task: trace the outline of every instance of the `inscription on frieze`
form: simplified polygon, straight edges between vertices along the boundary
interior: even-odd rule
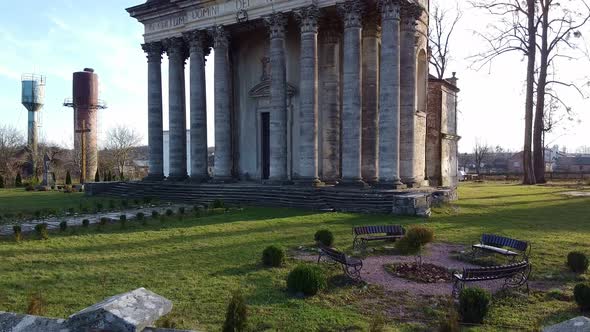
[[[270,5],[277,2],[282,2],[286,0],[232,0],[207,6],[189,9],[184,13],[159,19],[145,24],[145,29],[146,33],[151,33],[174,28],[180,26],[202,20],[229,15],[236,15],[244,12],[250,9]]]

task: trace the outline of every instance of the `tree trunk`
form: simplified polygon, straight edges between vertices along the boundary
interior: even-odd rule
[[[535,184],[534,169],[532,163],[532,138],[533,116],[533,110],[534,106],[533,102],[534,96],[534,77],[535,71],[536,49],[535,1],[536,0],[527,0],[528,26],[528,45],[527,56],[528,60],[527,71],[527,84],[525,110],[525,125],[523,157],[523,169],[524,173],[523,184],[530,185]]]
[[[541,40],[540,59],[540,69],[537,87],[537,101],[535,115],[533,141],[534,154],[533,158],[534,162],[534,172],[537,183],[545,183],[545,165],[543,137],[544,129],[545,92],[547,79],[549,51],[548,48],[548,37],[549,19],[548,17],[551,1],[546,0],[541,9],[543,11]]]

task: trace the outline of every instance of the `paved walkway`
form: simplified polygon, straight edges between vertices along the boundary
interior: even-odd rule
[[[48,230],[54,230],[59,229],[59,226],[62,221],[67,221],[68,227],[75,226],[82,226],[83,220],[88,219],[91,224],[96,224],[104,217],[109,218],[114,221],[118,221],[121,215],[126,215],[128,221],[129,220],[135,219],[138,213],[143,213],[147,217],[151,217],[152,211],[158,211],[161,215],[165,214],[166,210],[171,209],[176,213],[180,207],[185,207],[187,214],[192,208],[192,206],[184,205],[171,205],[167,206],[156,206],[133,208],[117,211],[102,212],[95,214],[75,214],[70,216],[52,217],[24,222],[22,223],[17,223],[21,226],[23,234],[33,232],[35,227],[37,224],[46,223]],[[12,224],[8,225],[0,225],[0,236],[9,236],[14,234],[13,226],[17,224]]]

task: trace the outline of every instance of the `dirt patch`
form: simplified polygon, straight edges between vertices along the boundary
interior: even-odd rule
[[[386,265],[385,270],[394,276],[422,283],[442,283],[451,281],[451,274],[446,268],[432,264],[419,264],[415,263],[403,263]]]
[[[570,192],[566,192],[560,193],[563,195],[571,197],[590,197],[590,192],[580,191],[568,191]]]

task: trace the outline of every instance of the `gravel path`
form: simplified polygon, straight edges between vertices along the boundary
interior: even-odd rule
[[[387,291],[396,292],[407,292],[411,294],[431,296],[438,295],[450,295],[452,292],[453,282],[427,283],[421,283],[394,276],[389,273],[385,270],[384,265],[395,263],[415,262],[415,257],[409,256],[387,255],[389,256],[371,256],[364,259],[361,274],[362,279],[369,284],[382,285]],[[473,268],[478,266],[453,259],[452,256],[453,252],[457,252],[465,250],[465,246],[445,243],[434,243],[426,246],[426,250],[422,258],[422,263],[430,263],[438,266],[445,267],[450,270],[460,270],[464,268]],[[503,280],[496,280],[494,281],[478,282],[477,286],[493,292],[500,290],[503,284]],[[296,255],[296,258],[308,261],[312,261],[317,260],[317,255],[309,254]]]

